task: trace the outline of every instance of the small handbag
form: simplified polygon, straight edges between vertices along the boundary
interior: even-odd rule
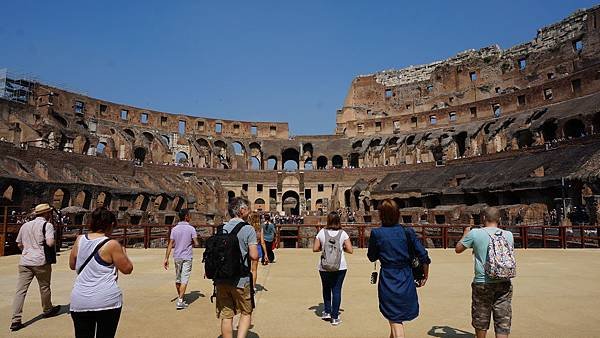
[[[47,222],[45,222],[42,229],[43,237],[42,245],[43,245],[44,252],[46,263],[47,264],[54,264],[57,262],[56,257],[57,257],[55,245],[53,246],[48,246],[46,240],[46,226]]]
[[[413,241],[409,233],[405,227],[403,227],[405,232],[410,260],[410,264],[412,269],[413,276],[416,284],[419,284],[419,281],[423,280],[425,276],[424,270],[423,266],[416,255]]]

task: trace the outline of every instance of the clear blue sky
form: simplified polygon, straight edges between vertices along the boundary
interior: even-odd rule
[[[43,81],[67,87],[102,99],[169,112],[218,118],[263,121],[288,121],[293,134],[332,134],[335,127],[335,111],[341,107],[351,81],[356,75],[443,59],[468,48],[478,48],[497,43],[503,48],[532,39],[540,27],[562,19],[578,8],[590,8],[595,1],[576,0],[510,1],[381,1],[349,0],[293,1],[275,0],[243,1],[41,1],[4,1],[1,7],[0,36],[0,67],[13,72],[31,74]]]

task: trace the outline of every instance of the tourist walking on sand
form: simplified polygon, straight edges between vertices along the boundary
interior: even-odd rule
[[[341,227],[340,217],[337,212],[330,212],[327,218],[327,226],[319,231],[314,241],[313,248],[313,252],[321,252],[321,256],[318,267],[322,285],[322,291],[324,306],[322,317],[323,320],[330,320],[331,324],[335,326],[339,325],[341,321],[339,317],[339,313],[341,302],[342,287],[347,270],[347,265],[345,253],[353,254],[353,248],[349,236]]]
[[[276,229],[275,225],[268,214],[265,216],[265,220],[262,226],[263,231],[263,235],[266,248],[266,256],[271,264],[275,262],[275,257],[273,249],[276,238]]]
[[[237,335],[238,338],[245,338],[250,327],[252,314],[254,305],[253,296],[253,292],[251,289],[250,260],[258,260],[257,239],[256,233],[253,227],[246,222],[250,213],[249,205],[249,201],[242,197],[235,197],[229,202],[228,211],[231,218],[222,228],[222,232],[233,233],[237,227],[239,230],[236,235],[238,242],[240,256],[233,259],[242,259],[243,264],[242,269],[241,276],[223,280],[215,279],[214,282],[216,290],[216,308],[217,318],[221,319],[221,332],[223,338],[231,338],[233,335],[233,317],[240,313]]]
[[[263,232],[260,220],[260,215],[256,213],[252,213],[249,217],[249,222],[255,230],[257,236],[257,240],[258,260],[251,260],[251,271],[253,280],[253,284],[256,293],[256,284],[258,272],[258,265],[259,259],[263,265],[268,265],[269,261],[267,256],[266,258],[266,247],[264,239]]]
[[[51,299],[51,278],[52,270],[51,265],[45,258],[43,243],[50,247],[54,247],[55,243],[54,236],[54,230],[52,224],[48,222],[52,217],[52,208],[47,204],[40,204],[34,208],[35,219],[22,225],[18,233],[16,240],[18,246],[22,251],[18,267],[18,278],[15,296],[13,302],[13,314],[10,329],[16,331],[24,327],[22,323],[22,315],[25,298],[29,287],[34,277],[37,279],[39,287],[43,312],[43,317],[47,318],[55,315],[60,311],[60,306],[53,306]]]
[[[163,265],[166,271],[168,268],[171,251],[173,248],[173,254],[176,278],[175,283],[178,296],[175,308],[179,310],[187,308],[188,304],[184,300],[186,290],[192,270],[193,254],[193,245],[199,246],[196,229],[188,222],[191,220],[189,209],[184,208],[179,211],[179,221],[176,226],[172,228]]]
[[[131,274],[133,265],[127,254],[125,248],[117,241],[106,236],[111,233],[113,228],[117,224],[115,215],[102,206],[94,210],[91,215],[90,231],[86,234],[78,236],[72,249],[69,259],[69,267],[77,272],[77,274],[71,295],[70,308],[76,338],[103,337],[114,337],[118,326],[123,302],[122,292],[117,283],[118,273]]]
[[[397,205],[391,198],[382,201],[378,208],[380,219],[382,223],[381,227],[372,229],[370,236],[367,256],[371,262],[379,261],[381,265],[378,287],[379,308],[384,317],[389,321],[391,338],[404,337],[404,322],[417,318],[419,311],[419,306],[416,288],[424,286],[428,278],[430,259],[427,252],[416,235],[412,228],[406,228],[398,223],[399,219],[399,210]],[[424,270],[424,280],[415,281],[413,276],[409,245],[413,246],[415,255],[423,266]]]
[[[493,312],[495,334],[497,338],[509,337],[512,317],[512,300],[513,288],[510,278],[514,276],[516,267],[513,254],[514,246],[513,233],[498,228],[500,216],[498,208],[489,207],[484,210],[484,228],[466,228],[462,238],[457,244],[455,250],[459,255],[468,248],[473,248],[474,268],[474,277],[471,285],[472,291],[472,325],[475,329],[477,338],[485,337],[491,321],[491,315]],[[500,277],[488,275],[497,273],[493,268],[499,264],[507,264],[508,268],[501,271],[505,276]],[[499,246],[492,246],[492,254],[502,254],[493,259],[494,263],[489,262],[488,248],[495,243]]]

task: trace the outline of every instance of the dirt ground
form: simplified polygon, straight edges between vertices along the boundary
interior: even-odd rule
[[[322,305],[320,282],[316,268],[318,256],[307,249],[281,249],[276,251],[277,262],[267,267],[259,267],[257,303],[250,337],[388,337],[389,331],[388,324],[378,311],[377,287],[368,283],[373,266],[366,258],[366,250],[358,250],[348,257],[349,271],[344,283],[340,326],[334,327],[318,318]],[[557,250],[521,250],[517,252],[518,276],[514,281],[513,316],[513,337],[600,337],[600,250]],[[200,261],[201,249],[195,251],[196,259],[188,292],[189,309],[180,311],[175,310],[174,270],[164,271],[161,265],[164,249],[129,249],[134,265],[133,275],[119,277],[119,283],[124,293],[124,306],[117,337],[219,337],[219,322],[215,317],[214,305],[210,301],[212,286],[210,281],[202,278],[203,270]],[[432,261],[430,280],[419,292],[421,313],[416,320],[406,323],[407,337],[473,337],[474,331],[470,325],[470,281],[472,277],[472,259],[470,254],[457,255],[451,250],[430,250]],[[54,268],[52,280],[53,302],[64,306],[62,315],[49,319],[40,319],[41,308],[37,282],[32,283],[26,301],[23,320],[29,324],[17,333],[9,333],[12,299],[14,294],[18,256],[0,257],[0,337],[73,337],[72,323],[67,310],[74,273],[67,268],[68,252],[63,252]]]

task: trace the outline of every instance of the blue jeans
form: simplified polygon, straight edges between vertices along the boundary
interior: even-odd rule
[[[324,307],[324,313],[329,313],[332,319],[339,319],[339,312],[341,301],[341,292],[344,279],[346,274],[346,270],[341,270],[332,272],[326,271],[319,271],[320,275],[322,284]]]

